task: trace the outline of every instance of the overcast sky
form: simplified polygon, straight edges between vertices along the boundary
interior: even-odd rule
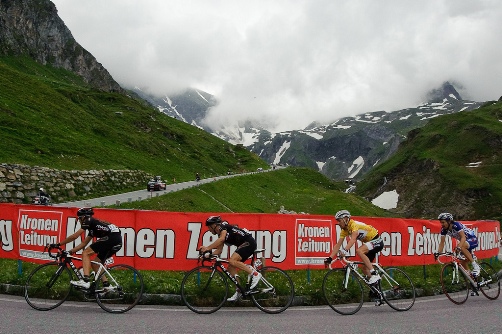
[[[209,125],[228,124],[248,118],[262,121],[271,129],[284,130],[305,128],[311,121],[329,122],[341,117],[377,110],[391,111],[419,105],[428,91],[448,80],[464,87],[459,92],[463,98],[478,101],[497,100],[502,94],[502,0],[477,1],[473,0],[359,0],[119,0],[52,0],[56,5],[59,14],[78,42],[96,58],[124,88],[137,86],[156,94],[169,95],[188,87],[206,91],[218,99],[219,105],[212,109],[208,118]]]

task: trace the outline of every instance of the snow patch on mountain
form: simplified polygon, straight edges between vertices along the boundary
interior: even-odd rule
[[[291,141],[285,141],[282,145],[281,147],[276,154],[274,161],[273,159],[273,164],[277,165],[278,164],[280,163],[282,157],[290,147]]]
[[[372,200],[372,204],[379,207],[387,210],[396,208],[398,203],[399,195],[396,190],[385,192],[384,192],[377,197]]]
[[[355,177],[360,171],[364,165],[364,158],[361,156],[358,157],[358,158],[354,160],[352,164],[348,169],[348,173],[350,174],[349,178],[351,179]]]

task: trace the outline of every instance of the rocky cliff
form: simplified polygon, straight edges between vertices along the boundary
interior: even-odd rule
[[[100,90],[110,92],[123,92],[123,90],[102,65],[95,59],[93,55],[76,42],[71,33],[59,16],[55,6],[50,0],[0,0],[0,55],[28,56],[45,65],[47,64],[59,68],[63,68],[79,75],[91,86]]]

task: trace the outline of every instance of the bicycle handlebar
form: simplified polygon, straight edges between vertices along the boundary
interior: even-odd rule
[[[325,262],[325,267],[331,269],[332,269],[332,265],[337,261],[341,261],[344,266],[344,267],[348,265],[352,264],[356,261],[352,261],[348,260],[349,257],[353,257],[351,256],[343,256],[339,255],[334,259],[333,260],[331,263],[327,264]]]
[[[68,255],[69,253],[61,248],[60,246],[52,247],[50,245],[46,245],[44,249],[44,251],[47,250],[48,254],[51,258],[57,259],[60,257],[64,257]],[[52,251],[53,249],[57,249],[58,250],[56,254],[54,256]]]
[[[456,258],[457,256],[457,252],[444,252],[440,253],[436,253],[435,255],[436,259],[440,264],[445,264],[440,259],[442,256],[446,256]]]

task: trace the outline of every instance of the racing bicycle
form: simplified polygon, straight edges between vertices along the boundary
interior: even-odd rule
[[[229,261],[221,258],[217,255],[213,255],[210,251],[200,255],[199,258],[200,265],[186,273],[181,284],[181,296],[183,301],[188,308],[198,314],[207,314],[215,312],[222,307],[227,300],[229,289],[229,284],[232,284],[242,292],[242,298],[250,298],[254,305],[264,312],[274,314],[283,312],[292,304],[294,296],[294,286],[292,281],[288,274],[281,269],[271,266],[264,266],[263,258],[258,258],[257,255],[263,253],[266,249],[258,249],[253,254],[251,261],[251,265],[262,274],[262,278],[256,287],[251,290],[249,288],[251,281],[249,274],[246,285],[242,286],[236,278],[231,275],[225,266]]]
[[[70,282],[73,278],[83,279],[83,273],[74,265],[73,260],[82,261],[79,257],[73,256],[59,247],[45,247],[49,255],[54,261],[37,266],[29,275],[25,284],[24,296],[30,306],[38,310],[45,311],[53,309],[59,306],[68,299],[73,289],[80,291],[83,295],[83,300],[95,300],[103,310],[112,313],[123,313],[133,308],[141,299],[144,288],[142,276],[135,268],[125,264],[111,265],[113,258],[108,258],[103,266],[102,262],[94,261],[90,262],[100,267],[95,273],[89,289],[73,286]],[[102,283],[107,280],[110,284],[105,287]],[[58,251],[53,253],[54,248]]]
[[[387,303],[393,309],[399,311],[408,311],[414,304],[416,295],[413,283],[407,274],[401,269],[395,267],[383,268],[379,263],[372,263],[375,269],[382,279],[375,284],[369,284],[367,279],[358,269],[358,265],[364,265],[364,263],[359,261],[351,261],[344,257],[338,257],[329,266],[329,270],[324,277],[322,287],[325,299],[330,307],[336,312],[343,315],[349,315],[354,314],[360,310],[365,300],[363,284],[369,288],[369,297],[374,301],[377,306]],[[331,267],[337,260],[342,262],[342,268],[333,268]]]
[[[442,289],[447,298],[454,303],[459,305],[465,303],[468,298],[469,294],[479,296],[479,290],[487,298],[491,300],[497,299],[500,294],[500,282],[497,273],[491,265],[485,262],[479,263],[480,269],[480,275],[473,277],[463,266],[461,262],[466,259],[461,253],[461,251],[457,249],[453,252],[436,253],[436,257],[441,264],[443,264],[441,271],[441,283]],[[443,256],[449,257],[450,261],[446,263],[441,262],[440,259]]]

